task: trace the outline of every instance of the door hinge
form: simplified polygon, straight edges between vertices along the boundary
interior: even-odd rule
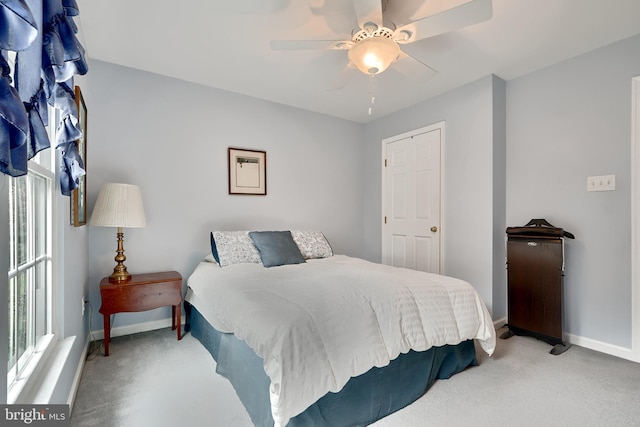
[[[387,216],[384,216],[384,224],[387,224]]]
[[[387,159],[385,159],[384,162],[384,167],[387,167]]]

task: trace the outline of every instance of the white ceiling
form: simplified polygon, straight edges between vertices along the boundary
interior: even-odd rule
[[[403,46],[404,50],[438,71],[434,77],[426,80],[420,72],[408,76],[399,73],[397,63],[375,78],[373,90],[376,98],[373,115],[368,114],[370,86],[370,77],[357,72],[346,86],[338,90],[328,89],[348,63],[347,51],[271,51],[270,40],[309,39],[349,40],[357,22],[351,0],[184,0],[179,2],[164,0],[76,0],[81,11],[76,21],[80,29],[79,36],[90,58],[176,78],[363,123],[399,110],[492,73],[509,80],[571,57],[640,33],[640,0],[493,0],[493,16],[489,21]],[[410,9],[423,3],[461,0],[388,0],[389,4],[400,1]]]

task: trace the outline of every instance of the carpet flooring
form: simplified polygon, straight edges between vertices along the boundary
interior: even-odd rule
[[[550,345],[532,338],[515,336],[507,340],[498,340],[496,352],[489,358],[477,347],[480,366],[470,368],[448,380],[438,380],[426,394],[409,406],[373,424],[377,427],[438,427],[477,426],[481,427],[542,426],[595,426],[640,427],[640,364],[574,346],[560,356],[549,355]],[[228,381],[215,373],[215,361],[199,342],[187,333],[181,342],[176,340],[175,330],[162,329],[154,331],[114,338],[110,344],[110,357],[104,357],[100,348],[91,352],[87,359],[72,412],[71,425],[75,427],[95,426],[108,427],[162,427],[166,426],[205,427],[251,427],[252,423]]]

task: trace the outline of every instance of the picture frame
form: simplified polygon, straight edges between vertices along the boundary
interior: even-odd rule
[[[267,195],[266,176],[266,151],[254,150],[228,147],[228,173],[229,194],[244,195]]]
[[[79,227],[85,225],[87,221],[87,204],[86,200],[87,194],[86,188],[87,158],[87,108],[81,90],[79,86],[75,86],[75,99],[78,110],[78,125],[82,132],[82,136],[76,141],[78,152],[84,164],[85,174],[79,178],[79,183],[77,188],[72,191],[70,199],[71,205],[71,213],[70,217],[71,225],[75,227]]]

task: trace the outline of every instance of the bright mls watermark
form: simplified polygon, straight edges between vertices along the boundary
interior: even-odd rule
[[[39,405],[10,405],[2,404],[0,407],[0,421],[2,426],[20,426],[55,427],[70,427],[70,422],[69,405],[65,404]]]

